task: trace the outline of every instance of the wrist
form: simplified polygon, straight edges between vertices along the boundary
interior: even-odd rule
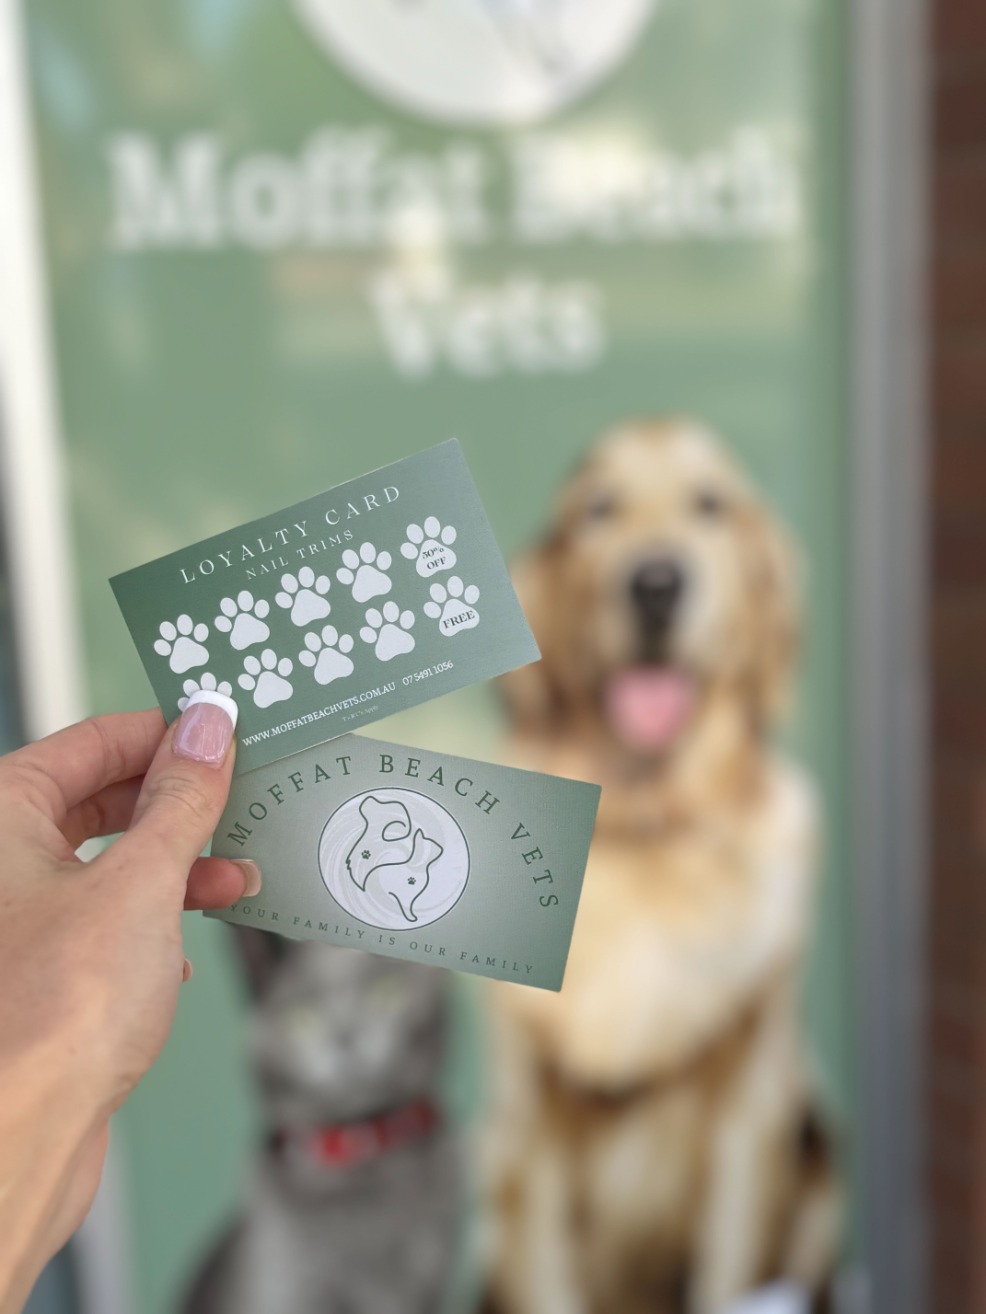
[[[43,1266],[82,1219],[70,1217],[78,1207],[69,1188],[78,1165],[100,1121],[98,1106],[67,1083],[64,1048],[50,1039],[23,1047],[14,1055],[7,1049],[0,1058],[0,1314],[17,1314]]]

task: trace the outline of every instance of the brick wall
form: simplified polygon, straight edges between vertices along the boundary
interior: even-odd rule
[[[932,1314],[986,1314],[986,837],[986,0],[932,0],[934,89],[932,369],[933,506],[934,856],[930,927],[929,1188],[932,1216],[931,1272]]]

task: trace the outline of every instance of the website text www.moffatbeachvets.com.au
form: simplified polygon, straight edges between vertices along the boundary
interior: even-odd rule
[[[261,742],[368,702],[372,702],[395,692],[396,682],[390,682],[346,699],[298,717],[290,719],[278,725],[255,733],[244,738],[242,744],[246,746]]]

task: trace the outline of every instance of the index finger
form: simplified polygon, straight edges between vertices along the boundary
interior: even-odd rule
[[[66,812],[108,785],[145,774],[164,735],[166,724],[159,708],[144,711],[104,715],[80,722],[14,752],[7,760],[14,767],[25,767],[37,773],[45,791],[50,815],[59,824]]]

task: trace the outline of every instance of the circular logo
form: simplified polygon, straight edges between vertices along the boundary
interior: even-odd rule
[[[383,788],[366,791],[344,802],[329,818],[319,839],[318,860],[322,878],[333,899],[350,915],[379,929],[404,930],[429,925],[449,912],[461,895],[469,876],[469,849],[456,819],[437,802],[412,790]]]
[[[542,118],[576,99],[604,77],[626,55],[654,7],[655,0],[294,0],[295,7],[310,30],[349,71],[378,95],[404,108],[441,121],[493,125]]]

